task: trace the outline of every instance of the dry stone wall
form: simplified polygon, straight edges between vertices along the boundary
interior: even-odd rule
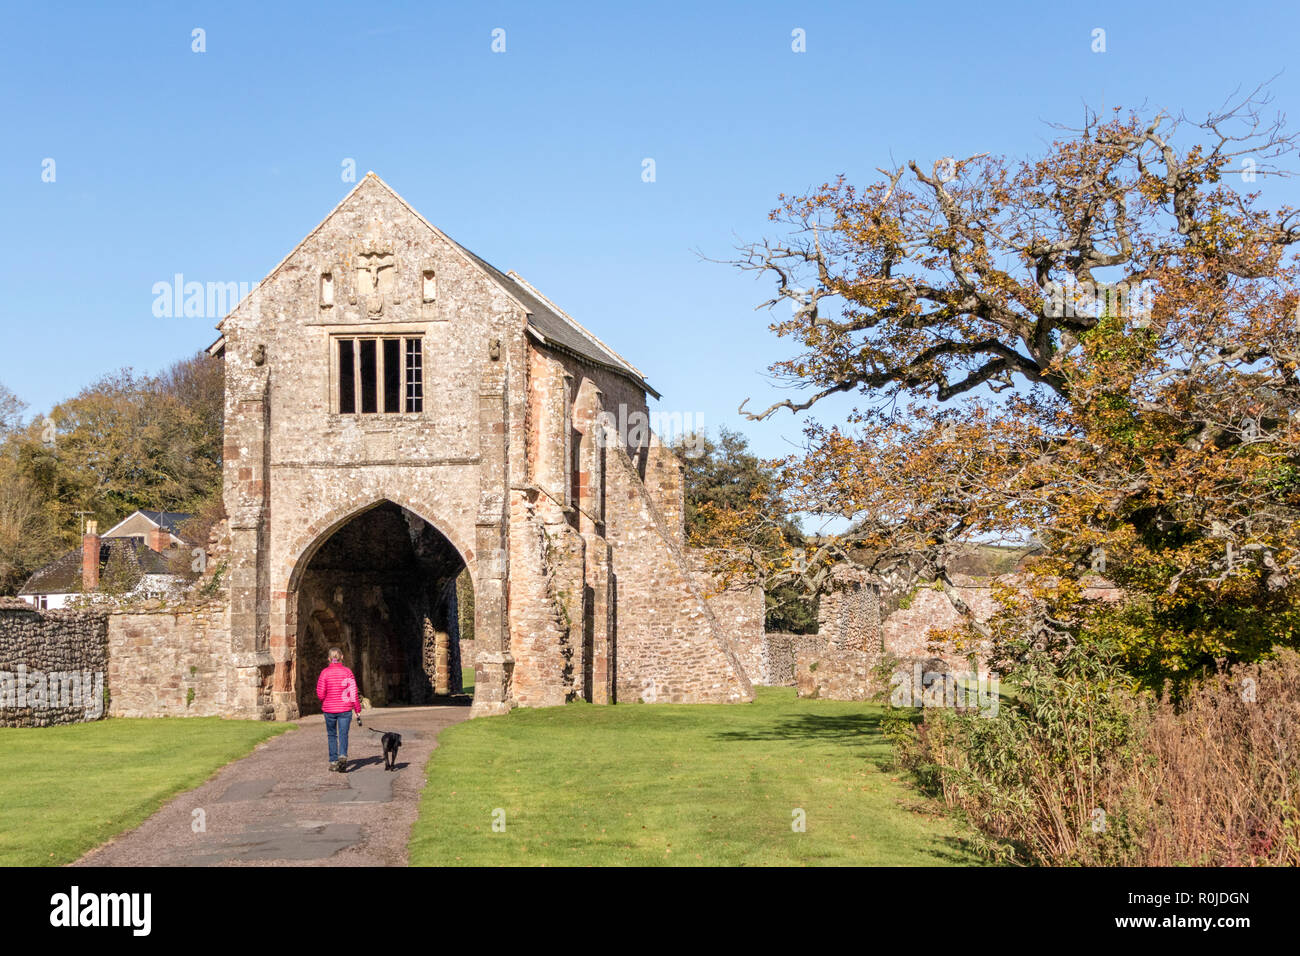
[[[826,640],[819,634],[804,635],[785,632],[766,632],[764,638],[768,668],[764,682],[771,686],[795,686],[796,660],[799,654],[815,654],[825,649]]]
[[[37,611],[24,601],[0,599],[0,727],[35,727],[82,722],[103,717],[108,664],[107,617],[101,610],[65,610]]]
[[[834,589],[820,597],[818,609],[819,634],[827,646],[837,649],[876,652],[880,650],[880,590],[870,576],[853,569],[842,569],[835,573]]]

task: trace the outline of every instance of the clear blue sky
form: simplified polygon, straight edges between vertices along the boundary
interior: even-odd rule
[[[790,347],[767,331],[769,315],[753,311],[772,286],[696,255],[727,258],[738,241],[772,233],[766,217],[780,192],[798,193],[842,173],[866,183],[881,165],[982,152],[1027,156],[1052,137],[1047,121],[1077,122],[1089,107],[1148,104],[1202,115],[1232,93],[1282,73],[1271,87],[1283,112],[1296,105],[1300,71],[1291,67],[1300,18],[1292,4],[1158,4],[798,3],[506,4],[378,3],[38,4],[6,3],[0,25],[0,378],[39,414],[106,372],[125,366],[153,372],[213,341],[213,319],[154,318],[152,285],[182,272],[188,280],[256,283],[352,188],[340,178],[344,159],[377,172],[438,227],[501,268],[517,270],[646,372],[664,398],[661,409],[698,415],[706,427],[743,424],[735,408],[747,395],[764,404],[776,395],[764,369]],[[801,432],[790,416],[744,428],[760,454],[780,455]],[[1262,186],[1299,205],[1294,183]],[[1092,29],[1106,29],[1106,53],[1092,53]],[[642,182],[642,159],[656,160],[656,182]],[[191,52],[193,29],[206,32],[206,53]],[[506,30],[506,53],[491,52],[495,28]],[[806,53],[790,50],[795,28],[806,31]],[[56,182],[42,182],[44,159],[55,159]]]

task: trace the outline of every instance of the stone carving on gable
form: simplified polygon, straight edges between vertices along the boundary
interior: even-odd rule
[[[383,316],[386,304],[401,301],[392,296],[396,286],[396,265],[390,242],[380,235],[378,223],[373,223],[358,243],[354,252],[355,274],[355,289],[354,302],[360,306],[364,315],[373,320]]]

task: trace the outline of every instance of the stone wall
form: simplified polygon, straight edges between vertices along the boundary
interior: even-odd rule
[[[842,568],[835,571],[833,589],[820,597],[818,609],[818,632],[827,646],[834,648],[876,651],[880,649],[880,591],[870,575],[853,568]]]
[[[941,589],[923,585],[901,600],[902,605],[887,616],[882,623],[882,637],[885,650],[893,656],[902,660],[921,660],[938,657],[951,667],[964,668],[972,650],[977,654],[979,673],[986,673],[988,648],[984,646],[959,647],[950,639],[937,640],[938,632],[964,627],[964,620]],[[964,585],[957,588],[961,597],[971,608],[978,620],[986,621],[995,609],[991,587],[984,585]]]
[[[246,661],[231,653],[227,606],[222,602],[198,605],[133,609],[111,614],[108,620],[108,678],[111,691],[110,717],[215,716],[269,719],[272,715],[270,692],[270,659]],[[244,668],[256,667],[261,679],[251,687]]]
[[[819,634],[805,635],[782,632],[766,632],[763,637],[766,648],[767,671],[764,679],[759,682],[772,686],[794,686],[796,682],[796,659],[800,653],[817,653],[825,649],[826,640]]]
[[[819,630],[817,645],[807,641],[798,642],[792,647],[794,678],[798,696],[842,700],[868,700],[877,692],[879,683],[875,673],[883,655],[880,591],[877,581],[865,572],[849,567],[835,570],[832,590],[820,597],[818,614]]]
[[[30,727],[74,723],[103,717],[108,665],[107,619],[103,611],[87,610],[37,611],[24,601],[0,599],[0,727]]]
[[[618,613],[616,675],[617,701],[730,702],[753,699],[752,685],[729,638],[720,627],[698,586],[686,555],[678,543],[681,537],[668,527],[626,454],[607,455],[608,539],[612,547]]]
[[[870,700],[886,686],[875,672],[880,657],[863,651],[826,648],[818,651],[800,650],[796,662],[796,682],[798,697],[854,701]]]
[[[511,654],[514,662],[512,697],[519,706],[554,706],[578,699],[582,693],[581,676],[585,673],[584,610],[585,590],[583,578],[585,545],[582,536],[568,525],[558,504],[539,491],[512,495],[511,512],[509,597]]]
[[[674,451],[662,442],[657,435],[651,434],[651,441],[647,449],[644,482],[646,490],[654,504],[663,524],[679,547],[685,548],[685,477],[683,464]]]
[[[965,621],[944,592],[935,585],[923,585],[901,598],[897,608],[884,617],[880,627],[882,644],[884,651],[898,659],[915,661],[938,657],[952,668],[966,669],[972,652],[976,658],[976,670],[982,676],[987,674],[988,645],[984,642],[958,645],[947,632],[954,632],[964,627]],[[955,576],[956,592],[970,608],[978,621],[987,621],[996,609],[992,581],[964,576]],[[1120,590],[1100,579],[1094,579],[1084,592],[1087,598],[1108,601],[1119,600]],[[1013,583],[1013,577],[1001,579]]]
[[[768,644],[764,630],[766,603],[764,591],[758,586],[724,588],[708,568],[706,552],[698,549],[689,549],[687,553],[696,577],[696,582],[716,620],[719,627],[730,642],[752,684],[765,685],[769,682]]]

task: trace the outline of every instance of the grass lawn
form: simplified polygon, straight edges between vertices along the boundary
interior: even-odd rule
[[[627,704],[610,707],[575,704],[557,708],[517,710],[508,715],[463,723],[443,731],[428,768],[429,776],[410,846],[412,865],[929,865],[977,863],[954,823],[916,793],[889,767],[890,745],[879,735],[879,706],[858,703],[796,699],[793,688],[758,688],[752,704],[714,705]],[[806,833],[792,830],[796,809],[805,813]],[[493,831],[493,811],[504,810],[504,832]]]
[[[0,728],[0,751],[5,759],[0,781],[0,865],[60,865],[74,860],[119,833],[135,827],[177,793],[200,785],[222,766],[250,752],[256,744],[292,728],[293,724],[201,718],[115,719],[46,728]]]

